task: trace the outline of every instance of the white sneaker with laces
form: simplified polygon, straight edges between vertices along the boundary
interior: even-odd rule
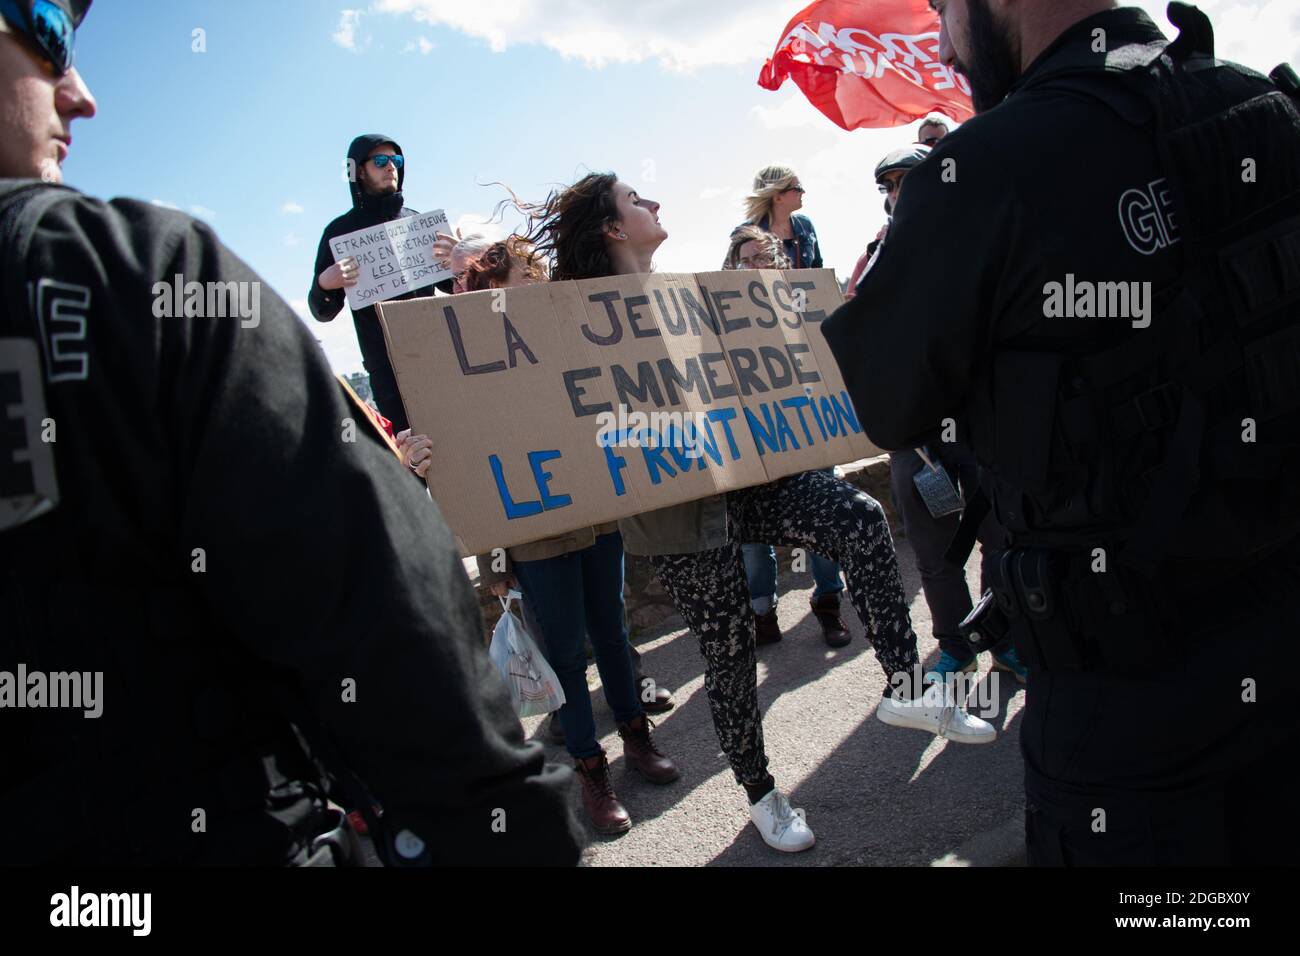
[[[806,823],[802,811],[791,808],[788,798],[780,791],[775,788],[758,802],[750,806],[751,819],[765,841],[770,847],[785,852],[799,852],[811,848],[815,842],[815,836]]]
[[[985,744],[993,742],[997,736],[996,728],[981,718],[971,715],[957,703],[952,685],[944,680],[927,685],[921,697],[910,700],[890,695],[882,699],[875,713],[881,721],[892,726],[924,730],[958,743],[971,744]]]

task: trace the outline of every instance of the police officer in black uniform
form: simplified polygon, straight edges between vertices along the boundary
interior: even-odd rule
[[[544,763],[541,745],[527,742],[481,642],[481,618],[447,527],[360,409],[350,403],[303,324],[207,227],[182,214],[127,199],[103,203],[57,185],[72,119],[94,115],[94,101],[71,64],[71,43],[90,0],[5,0],[0,5],[0,100],[0,177],[0,192],[0,611],[0,815],[6,821],[0,863],[220,863],[328,865],[343,861],[352,842],[324,800],[330,790],[367,813],[380,855],[389,863],[575,863],[579,849],[568,800],[571,771]],[[57,675],[91,675],[95,706],[52,707],[51,683]],[[208,303],[233,287],[258,307],[214,316]],[[176,277],[202,291],[192,309],[175,315]]]
[[[1099,0],[934,0],[942,19],[941,56],[969,76],[978,115],[944,139],[907,178],[877,265],[824,328],[869,436],[886,449],[914,447],[954,430],[982,464],[983,497],[1008,535],[1007,548],[994,556],[991,592],[966,627],[978,650],[1009,629],[1030,675],[1021,739],[1026,771],[1028,848],[1035,864],[1243,863],[1292,858],[1300,845],[1289,819],[1296,789],[1300,731],[1291,664],[1300,630],[1300,212],[1300,124],[1293,72],[1279,67],[1275,79],[1214,59],[1211,24],[1198,10],[1175,2],[1168,10],[1181,35],[1171,45],[1143,12]],[[951,559],[968,550],[982,509],[968,508]],[[918,303],[914,290],[942,276],[944,296]]]

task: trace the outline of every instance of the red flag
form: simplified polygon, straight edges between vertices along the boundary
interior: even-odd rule
[[[936,111],[962,122],[974,115],[968,79],[939,61],[939,17],[924,0],[817,0],[790,20],[772,57],[765,63],[758,81],[763,88],[775,91],[790,76],[815,107],[844,129],[892,127],[906,124]]]

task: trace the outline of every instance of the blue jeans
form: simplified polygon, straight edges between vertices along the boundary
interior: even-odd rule
[[[741,546],[752,606],[755,614],[764,614],[776,604],[776,597],[778,569],[774,546],[769,545],[748,543]],[[811,557],[812,572],[815,582],[814,599],[827,594],[838,593],[844,589],[840,566],[836,563],[812,552]]]
[[[633,721],[642,711],[630,656],[624,609],[624,567],[621,535],[617,532],[599,536],[593,546],[553,558],[514,563],[514,574],[543,634],[548,659],[564,691],[566,702],[558,714],[568,752],[577,759],[593,757],[603,752],[597,740],[586,675],[585,636],[590,637],[607,702],[619,722]]]

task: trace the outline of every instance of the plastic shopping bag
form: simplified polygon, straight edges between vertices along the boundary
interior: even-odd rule
[[[560,708],[565,702],[565,696],[555,673],[544,658],[536,644],[526,631],[521,621],[511,610],[511,602],[522,597],[518,591],[513,590],[502,600],[503,613],[494,630],[489,653],[508,688],[517,713],[521,718],[549,713]]]

